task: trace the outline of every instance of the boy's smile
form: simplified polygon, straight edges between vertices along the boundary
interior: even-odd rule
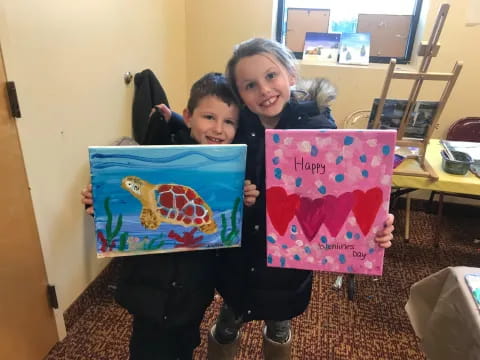
[[[233,104],[229,105],[217,96],[210,95],[203,98],[199,101],[191,115],[186,108],[183,113],[185,122],[191,130],[191,137],[201,144],[230,144],[233,140],[238,125],[239,111],[238,107]]]
[[[279,119],[279,115],[290,98],[290,86],[294,85],[295,81],[295,77],[288,73],[285,67],[271,55],[264,53],[242,58],[237,64],[235,68],[235,73],[236,85],[241,98],[247,107],[253,112],[258,115],[265,127],[274,127]]]

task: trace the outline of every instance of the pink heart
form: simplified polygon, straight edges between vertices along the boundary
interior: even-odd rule
[[[314,237],[318,231],[324,220],[326,216],[324,208],[324,202],[323,198],[318,198],[313,200],[309,198],[305,197],[300,197],[300,205],[296,212],[296,216],[303,231],[308,240],[311,241]]]
[[[323,198],[325,202],[324,206],[326,215],[326,218],[324,222],[332,237],[336,237],[344,224],[347,217],[353,206],[354,200],[354,195],[350,192],[346,192],[337,197],[331,195],[327,195]]]
[[[353,212],[355,216],[357,222],[363,234],[367,235],[375,219],[383,199],[383,194],[381,188],[375,187],[365,192],[356,189],[353,193],[354,197],[354,201]]]

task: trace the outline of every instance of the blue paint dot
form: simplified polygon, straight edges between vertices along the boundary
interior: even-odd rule
[[[349,230],[346,234],[346,235],[348,239],[352,239],[353,235],[354,234],[350,231]]]
[[[296,187],[300,187],[302,183],[302,178],[297,178],[295,181]]]
[[[327,243],[327,237],[325,236],[321,236],[321,242],[325,244]]]
[[[367,161],[367,156],[364,154],[360,156],[360,160],[362,163],[366,163]]]
[[[282,246],[283,249],[287,249],[288,247],[288,245],[284,244]]]
[[[343,182],[344,178],[344,175],[342,174],[337,174],[335,177],[335,181],[338,182]]]
[[[307,245],[304,249],[304,251],[308,254],[312,253],[311,252],[311,250]]]
[[[275,168],[274,171],[274,175],[277,179],[281,179],[282,175],[282,170],[279,168]]]
[[[339,261],[342,265],[343,264],[346,262],[346,258],[344,254],[340,254],[339,257]]]
[[[353,267],[352,266],[348,266],[347,269],[348,272],[353,272]]]
[[[322,185],[322,186],[319,187],[318,190],[321,194],[325,194],[326,192],[326,187]]]
[[[298,232],[297,231],[297,229],[296,225],[292,225],[291,227],[291,231],[294,233]]]
[[[312,145],[311,150],[311,156],[316,156],[318,153],[318,148],[314,145]]]
[[[290,237],[291,240],[296,240],[296,235],[295,234],[291,234]]]
[[[322,259],[322,264],[324,265],[328,263],[328,262],[327,258],[323,258],[325,259]]]
[[[354,138],[350,136],[346,136],[344,139],[344,145],[350,145],[354,142]]]
[[[279,157],[274,157],[272,160],[272,161],[274,165],[278,165],[280,161]]]
[[[270,264],[272,264],[273,260],[272,256],[270,253],[267,257],[267,262]]]
[[[382,148],[382,153],[385,155],[389,155],[389,154],[391,150],[389,145],[384,145]]]
[[[365,170],[362,170],[362,176],[366,178],[368,178],[369,174],[367,170],[363,169]]]
[[[273,244],[277,242],[276,241],[272,236],[267,236],[267,241]]]
[[[341,163],[343,160],[344,159],[343,156],[338,156],[336,160],[336,163],[337,165]]]
[[[279,143],[280,141],[280,136],[277,134],[273,134],[273,140],[275,143]]]
[[[369,248],[369,254],[373,254],[375,251],[375,249],[373,248]]]
[[[360,239],[360,234],[359,233],[355,233],[354,237],[356,240]]]
[[[298,261],[302,260],[301,259],[299,255],[297,254],[295,254],[293,258]]]
[[[282,256],[280,259],[280,263],[281,267],[284,267],[285,265],[286,259]]]

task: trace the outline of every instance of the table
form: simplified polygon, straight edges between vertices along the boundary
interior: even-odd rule
[[[428,359],[435,360],[480,360],[480,312],[464,279],[465,274],[472,273],[480,273],[480,268],[466,267],[448,267],[415,283],[410,289],[410,295],[405,308],[415,333],[421,339],[421,347]]]
[[[480,196],[480,178],[469,171],[466,175],[455,175],[444,172],[442,168],[442,160],[440,152],[443,148],[439,139],[431,139],[426,152],[426,158],[439,177],[437,180],[426,177],[422,177],[409,175],[393,175],[392,180],[392,187],[405,188],[416,190],[429,190],[436,191],[440,193],[437,230],[434,239],[434,244],[438,247],[440,223],[442,214],[443,193],[461,194],[471,196]],[[405,159],[395,170],[401,171],[404,170],[421,170],[419,163],[413,159]],[[405,240],[408,241],[409,237],[410,203],[410,193],[407,192],[405,228]]]

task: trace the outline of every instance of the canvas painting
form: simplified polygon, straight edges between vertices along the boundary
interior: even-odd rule
[[[340,34],[330,33],[326,33],[306,32],[303,60],[307,62],[324,63],[336,63],[338,59],[338,54],[340,38]]]
[[[267,236],[267,265],[273,267],[295,268],[343,273],[353,273],[373,275],[382,275],[384,250],[374,242],[375,234],[383,225],[388,213],[396,131],[386,130],[266,130]]]
[[[417,101],[410,115],[410,118],[405,129],[404,137],[424,139],[435,115],[438,106],[438,102],[432,101]],[[398,129],[408,102],[407,100],[386,99],[380,120],[380,129]],[[378,106],[379,100],[377,97],[374,101],[368,124],[368,128],[372,129]]]
[[[370,33],[342,33],[340,42],[339,59],[339,63],[344,64],[369,65],[370,43]]]
[[[89,154],[94,204],[94,211],[97,251],[97,257],[109,257],[181,251],[187,251],[240,246],[243,202],[243,185],[245,173],[246,145],[174,145],[170,146],[119,146],[89,147]]]

